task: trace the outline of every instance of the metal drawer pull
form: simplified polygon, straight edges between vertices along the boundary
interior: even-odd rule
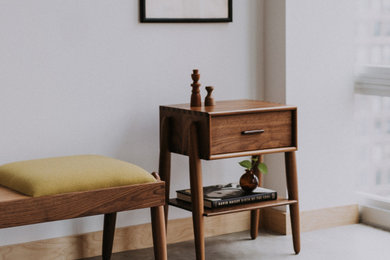
[[[244,135],[257,134],[264,133],[264,130],[262,129],[258,129],[260,130],[250,130],[242,131],[241,134]]]

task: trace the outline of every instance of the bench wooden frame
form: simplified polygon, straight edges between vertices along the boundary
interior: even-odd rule
[[[102,253],[102,259],[110,259],[112,250],[113,240],[115,230],[116,212],[144,208],[151,208],[152,229],[155,259],[159,260],[163,260],[167,259],[166,236],[163,206],[165,203],[165,182],[158,180],[157,182],[99,189],[90,191],[74,192],[62,194],[38,197],[32,197],[21,194],[5,187],[0,187],[0,228],[12,227],[58,220],[62,220],[93,215],[104,214],[104,223]]]

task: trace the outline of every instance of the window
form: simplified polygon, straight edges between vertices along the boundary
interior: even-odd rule
[[[390,184],[389,180],[390,172],[390,97],[357,94],[355,98],[356,104],[356,117],[358,141],[359,145],[357,156],[357,170],[359,174],[359,188],[365,192],[372,193],[390,198]]]
[[[356,158],[357,170],[359,175],[358,180],[358,185],[363,195],[362,220],[366,223],[390,228],[390,222],[382,219],[390,219],[390,95],[390,0],[357,0],[357,48],[356,61],[358,69],[355,84],[356,117],[358,140],[358,152]]]
[[[358,72],[356,88],[356,92],[363,94],[386,96],[390,96],[390,0],[358,0],[357,15],[357,53],[356,58],[358,67]]]
[[[390,65],[390,0],[357,0],[358,7],[357,10],[358,15],[357,30],[357,40],[358,45],[357,60],[357,64],[386,65]]]

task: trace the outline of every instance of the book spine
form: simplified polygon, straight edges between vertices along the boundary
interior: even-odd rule
[[[211,203],[212,208],[216,208],[221,207],[234,205],[248,203],[253,202],[257,202],[269,200],[275,200],[277,197],[277,193],[275,192],[267,194],[261,194],[254,196],[250,197],[236,198],[227,199],[219,201],[210,201]]]
[[[177,199],[190,203],[191,203],[191,197],[189,196],[184,195],[186,194],[177,193]],[[204,200],[204,207],[211,208],[213,208],[212,203],[212,202],[208,200]]]

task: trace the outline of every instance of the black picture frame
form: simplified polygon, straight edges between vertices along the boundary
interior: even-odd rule
[[[226,0],[227,9],[227,13],[226,17],[203,17],[199,18],[189,17],[179,17],[181,18],[175,17],[151,17],[147,16],[147,12],[146,7],[147,9],[146,1],[149,1],[147,0],[140,0],[140,22],[143,23],[218,23],[231,22],[233,21],[232,0]],[[213,0],[209,0],[207,1],[211,1]]]

